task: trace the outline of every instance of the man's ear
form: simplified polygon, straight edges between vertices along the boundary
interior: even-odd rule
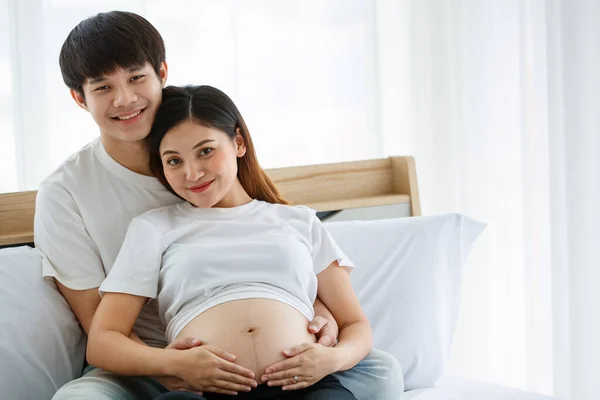
[[[85,110],[89,112],[89,110],[87,106],[84,98],[82,94],[77,91],[71,88],[70,92],[71,96],[78,105]]]
[[[168,75],[168,65],[166,61],[163,61],[159,69],[159,76],[163,89],[166,84],[167,79]]]
[[[240,128],[236,128],[236,136],[234,140],[236,147],[236,156],[239,158],[244,156],[246,152],[246,145],[242,135],[241,132]]]

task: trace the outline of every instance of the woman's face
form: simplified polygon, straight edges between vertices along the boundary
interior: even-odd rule
[[[187,121],[172,128],[163,138],[159,150],[166,179],[176,193],[184,199],[197,207],[207,208],[215,206],[220,207],[231,207],[238,206],[239,199],[244,199],[248,198],[237,177],[237,158],[244,156],[246,148],[242,138],[239,134],[233,140],[223,132],[214,128],[203,126],[195,122]]]

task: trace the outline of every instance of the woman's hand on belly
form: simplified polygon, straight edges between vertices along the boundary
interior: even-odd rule
[[[301,343],[316,343],[316,337],[307,330],[308,322],[305,316],[291,306],[276,300],[258,298],[260,299],[246,299],[227,302],[206,310],[195,318],[179,332],[178,337],[195,337],[210,345],[236,355],[235,364],[240,365],[254,372],[257,379],[264,374],[266,368],[286,359],[282,351]]]
[[[336,348],[326,347],[317,343],[305,343],[282,352],[288,359],[269,366],[261,378],[261,382],[266,382],[270,386],[283,386],[283,390],[295,390],[305,388],[314,384],[326,376],[339,370],[339,362]]]
[[[197,391],[234,395],[238,392],[246,392],[257,386],[257,382],[254,380],[255,374],[248,369],[234,363],[236,358],[235,356],[213,346],[205,345],[187,350],[168,350],[173,352],[172,362],[174,375],[180,378],[186,382]]]

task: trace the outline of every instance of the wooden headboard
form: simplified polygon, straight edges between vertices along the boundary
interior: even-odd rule
[[[372,160],[272,169],[266,171],[278,187],[283,197],[294,204],[303,204],[320,211],[333,211],[357,208],[409,203],[412,217],[421,215],[414,159],[408,156]],[[36,191],[0,194],[0,246],[30,243],[33,242],[33,222]]]

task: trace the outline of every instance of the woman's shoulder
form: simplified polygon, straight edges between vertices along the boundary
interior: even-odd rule
[[[299,219],[307,222],[312,221],[317,212],[313,209],[304,205],[290,205],[269,203],[265,203],[264,210],[272,215],[274,214],[281,217],[285,219]]]
[[[150,225],[159,230],[161,230],[160,228],[166,225],[170,225],[170,223],[174,218],[177,215],[181,213],[181,203],[176,203],[176,204],[164,206],[157,208],[151,209],[147,211],[140,214],[133,218],[131,224],[139,224]]]

